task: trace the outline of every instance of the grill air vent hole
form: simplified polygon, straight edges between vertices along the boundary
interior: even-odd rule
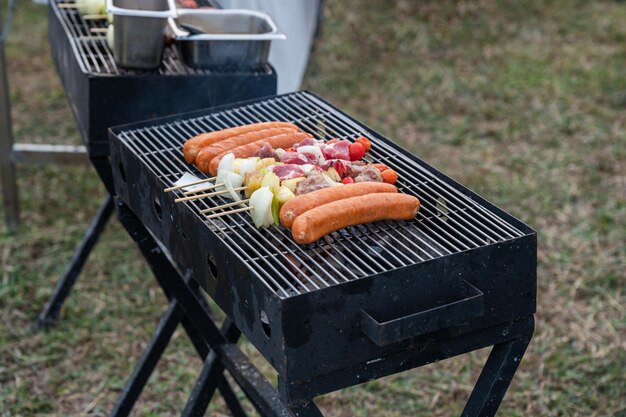
[[[126,175],[124,167],[121,162],[118,165],[118,169],[122,180],[123,180],[124,183],[126,183]]]
[[[271,329],[269,324],[269,320],[266,313],[262,310],[260,312],[260,319],[263,331],[265,335],[269,338],[271,334]]]
[[[207,263],[209,267],[210,273],[212,278],[215,280],[217,279],[217,269],[216,265],[214,261],[213,255],[212,253],[208,253],[207,258]]]
[[[155,197],[154,201],[153,202],[153,206],[158,220],[161,221],[162,219],[162,208],[160,200],[158,197]]]

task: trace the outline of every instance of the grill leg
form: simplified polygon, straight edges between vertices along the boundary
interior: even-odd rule
[[[167,282],[175,279],[184,280],[139,221],[123,204],[118,204],[118,216],[122,224],[136,242],[152,270],[156,279],[164,291],[168,299],[173,300],[171,292],[168,287]],[[192,342],[199,356],[204,360],[209,356],[209,347],[203,339],[197,329],[181,311],[182,324],[188,336]],[[227,380],[222,377],[218,383],[218,387],[227,405],[236,417],[246,417],[245,413]],[[155,366],[153,366],[146,371],[145,380],[139,385],[135,385],[136,396],[125,400],[121,397],[118,401],[118,406],[122,401],[128,411],[123,414],[116,414],[120,416],[128,415]],[[240,337],[241,332],[227,319],[221,331],[227,341],[235,343]],[[194,297],[205,311],[210,311],[203,297],[199,296],[197,287],[192,284],[190,286],[198,296]],[[162,350],[156,357],[156,363],[162,354]],[[151,342],[144,356],[148,353],[152,345]],[[209,402],[214,392],[214,387],[209,396]],[[171,333],[167,339],[171,337]]]
[[[200,375],[184,409],[181,415],[184,417],[199,416],[204,416],[211,400],[217,387],[224,384],[226,381],[223,374],[224,368],[218,359],[215,353],[211,352],[206,358]],[[234,393],[226,383],[229,391],[222,390],[222,395],[230,408],[232,413],[236,417],[246,417],[247,415],[241,406]],[[230,342],[235,343],[239,338],[241,333],[228,318],[222,328],[222,333],[226,335]]]
[[[296,407],[290,408],[296,417],[323,417],[322,413],[312,401],[310,402]]]
[[[134,405],[168,344],[182,317],[182,311],[176,300],[172,300],[169,304],[168,308],[162,317],[152,338],[143,353],[132,374],[128,380],[113,410],[110,415],[112,417],[125,417],[129,415]]]
[[[113,201],[111,196],[108,196],[103,203],[92,221],[71,260],[65,273],[58,282],[50,299],[36,320],[36,327],[40,329],[47,329],[56,323],[60,310],[76,281],[88,257],[97,242],[113,211]]]
[[[2,189],[3,199],[7,229],[11,232],[15,231],[19,222],[19,207],[18,194],[15,170],[15,164],[12,158],[13,150],[13,140],[11,122],[11,114],[7,75],[5,55],[5,45],[4,40],[0,40],[0,172],[2,183]]]
[[[193,288],[178,274],[160,282],[165,291],[177,299],[186,316],[196,329],[206,344],[210,346],[214,351],[219,363],[227,369],[257,409],[262,416],[295,416],[283,403],[277,391],[242,353],[236,345],[232,343],[222,334],[213,321],[205,302]],[[117,199],[118,216],[122,224],[141,249],[144,254],[152,254],[147,259],[152,269],[158,271],[158,266],[168,263],[168,268],[173,268],[166,256],[142,223],[122,201]]]
[[[493,417],[496,413],[529,343],[531,339],[532,335],[522,338],[513,340],[503,343],[494,345],[490,354],[469,398],[461,417],[472,417],[476,416],[485,417]]]

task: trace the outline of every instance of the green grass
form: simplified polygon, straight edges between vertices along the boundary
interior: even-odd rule
[[[507,416],[622,416],[626,414],[626,80],[626,3],[617,1],[407,1],[328,2],[322,38],[311,60],[305,87],[320,94],[539,230],[539,274],[537,331],[498,415]],[[19,167],[23,224],[14,236],[0,231],[0,416],[107,414],[164,309],[164,299],[140,255],[117,222],[110,224],[62,313],[60,325],[50,333],[34,333],[31,326],[105,192],[92,169],[81,167]],[[81,143],[49,56],[44,9],[23,1],[19,6],[8,50],[15,134],[23,142]],[[488,352],[482,351],[321,397],[319,403],[328,416],[458,415]],[[141,398],[135,416],[173,415],[180,411],[202,365],[182,332],[177,333]],[[270,377],[272,372],[248,344],[241,346]],[[221,402],[212,405],[211,415],[227,415]]]

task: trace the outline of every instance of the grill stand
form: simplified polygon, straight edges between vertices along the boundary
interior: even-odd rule
[[[56,324],[61,308],[76,282],[89,255],[93,250],[113,212],[114,206],[112,195],[113,191],[113,180],[109,161],[107,155],[108,147],[104,146],[101,148],[97,148],[93,155],[90,155],[90,159],[107,190],[108,194],[86,231],[73,256],[66,270],[57,283],[52,295],[42,311],[38,316],[35,322],[35,328],[46,331]]]
[[[144,225],[120,199],[116,199],[117,213],[121,223],[142,251],[161,286],[170,300],[169,306],[149,344],[128,381],[111,416],[119,417],[128,415],[178,324],[182,323],[204,364],[201,372],[182,414],[186,417],[204,415],[216,389],[220,390],[235,417],[246,415],[222,374],[227,369],[260,415],[267,417],[319,417],[323,415],[313,401],[316,392],[329,392],[328,387],[318,388],[336,378],[363,378],[372,379],[489,346],[493,347],[463,411],[462,416],[494,416],[519,365],[532,336],[535,320],[532,315],[520,321],[475,332],[468,344],[467,335],[447,341],[444,346],[429,346],[427,355],[420,349],[385,358],[369,367],[360,369],[361,375],[350,369],[321,377],[305,387],[288,386],[279,380],[279,391],[274,388],[239,349],[236,344],[241,333],[227,318],[221,330],[217,327],[209,309],[194,280],[185,277],[177,270]],[[509,337],[502,343],[502,335]],[[353,380],[354,385],[362,381]],[[282,402],[285,397],[289,403]]]
[[[78,246],[64,274],[57,283],[52,295],[35,322],[38,329],[48,329],[56,323],[62,306],[76,282],[89,255],[93,249],[103,231],[111,216],[113,211],[113,201],[111,196],[107,196],[95,216]]]

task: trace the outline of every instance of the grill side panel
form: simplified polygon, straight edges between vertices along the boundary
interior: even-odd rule
[[[421,346],[426,350],[431,343],[532,315],[536,310],[536,235],[531,235],[512,241],[500,243],[416,265],[390,273],[364,278],[284,300],[282,310],[282,325],[287,363],[285,377],[287,381],[303,383],[317,375],[325,374],[391,355],[396,352]],[[381,321],[388,322],[437,307],[467,297],[460,290],[463,286],[463,280],[484,293],[484,310],[481,316],[465,319],[457,324],[425,335],[407,339],[381,347],[364,334],[361,323],[364,311]],[[439,319],[446,320],[442,313]],[[421,331],[417,325],[415,331]]]
[[[131,209],[148,229],[168,250],[173,259],[184,274],[190,273],[251,342],[279,373],[283,373],[285,364],[282,345],[284,337],[280,326],[281,308],[278,297],[253,276],[245,263],[240,260],[223,240],[218,238],[215,233],[206,229],[203,221],[180,204],[173,203],[173,195],[164,193],[162,185],[148,168],[119,141],[111,137],[111,161],[116,193]],[[265,326],[261,319],[262,313],[267,318]]]

